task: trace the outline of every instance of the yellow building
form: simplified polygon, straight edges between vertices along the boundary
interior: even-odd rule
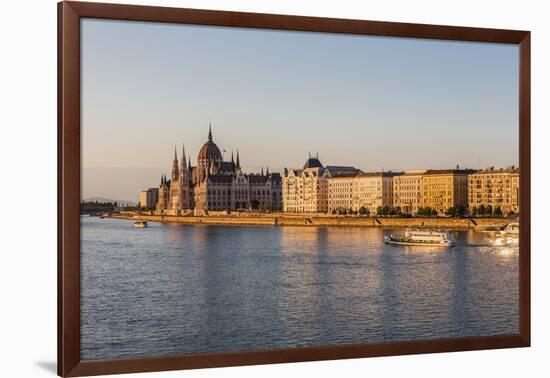
[[[412,171],[407,171],[401,175],[393,176],[393,206],[396,208],[400,208],[402,213],[411,214],[416,214],[422,203],[422,196],[423,186],[422,182],[423,176],[426,170],[416,170]]]
[[[468,199],[469,209],[471,213],[476,212],[480,206],[486,207],[490,206],[494,212],[498,207],[503,214],[515,213],[519,213],[519,169],[512,166],[505,169],[500,169],[496,170],[492,167],[475,173],[469,176],[469,182]]]
[[[512,201],[511,199],[512,205],[512,209],[517,209],[517,211],[513,210],[516,214],[520,212],[520,207],[519,192],[520,184],[519,169],[515,170],[517,171],[512,172],[511,176],[512,186],[513,189],[511,193]]]
[[[422,188],[421,207],[434,209],[440,214],[444,214],[448,209],[453,207],[462,206],[467,210],[468,204],[468,175],[474,173],[473,169],[458,169],[438,170],[429,170],[424,173],[422,180]]]

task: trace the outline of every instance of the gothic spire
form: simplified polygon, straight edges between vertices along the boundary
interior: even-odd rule
[[[267,165],[266,170],[266,176],[269,176],[269,168]]]
[[[185,147],[183,143],[182,144],[182,150],[181,167],[181,172],[179,173],[183,173],[183,172],[186,168],[187,164],[186,164]]]
[[[212,142],[213,137],[212,139],[211,123],[211,120],[209,126],[208,141],[211,142]]]
[[[263,165],[261,168],[261,176],[265,176],[264,175]]]
[[[172,173],[171,175],[172,181],[176,181],[178,179],[179,173],[178,163],[177,152],[177,146],[175,146],[174,153],[174,157],[172,169]]]
[[[233,151],[231,151],[231,163],[234,163],[234,158]]]
[[[239,150],[237,150],[236,161],[236,168],[239,169],[240,169],[240,165]]]

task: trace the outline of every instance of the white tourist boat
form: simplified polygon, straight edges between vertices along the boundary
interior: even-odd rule
[[[148,226],[147,221],[143,220],[138,220],[133,223],[133,227],[138,228],[146,228]]]
[[[517,236],[505,236],[503,237],[497,237],[492,243],[493,246],[502,247],[514,247],[519,245],[519,237]]]
[[[504,234],[509,235],[519,235],[519,222],[512,222],[506,226],[504,230]]]
[[[504,230],[493,240],[492,244],[495,246],[504,246],[506,247],[519,245],[519,222],[512,222],[506,226]]]
[[[421,245],[452,246],[456,244],[456,242],[452,237],[449,231],[425,230],[413,230],[407,229],[403,234],[399,235],[390,234],[384,236],[384,242],[388,244],[405,245]]]

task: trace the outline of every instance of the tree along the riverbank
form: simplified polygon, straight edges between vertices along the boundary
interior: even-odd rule
[[[420,208],[419,208],[416,215],[419,216],[430,217],[434,217],[438,215],[438,211],[429,207],[422,207]]]
[[[478,207],[473,207],[471,211],[471,216],[477,217],[484,216],[502,217],[504,216],[512,218],[517,216],[520,214],[513,212],[515,211],[510,211],[504,214],[500,206],[494,208],[490,205],[487,206],[481,205]]]

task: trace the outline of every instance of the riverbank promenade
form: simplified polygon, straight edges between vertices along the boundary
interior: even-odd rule
[[[113,214],[112,218],[127,219],[135,219],[139,218],[147,221],[160,222],[190,224],[246,225],[293,226],[341,226],[385,228],[435,228],[458,229],[475,229],[479,230],[490,229],[495,230],[502,229],[512,220],[508,218],[459,218],[437,217],[415,217],[409,218],[387,217],[334,216],[322,214],[312,214],[302,215],[282,213],[238,213],[195,216],[183,216],[149,215],[126,212]]]

